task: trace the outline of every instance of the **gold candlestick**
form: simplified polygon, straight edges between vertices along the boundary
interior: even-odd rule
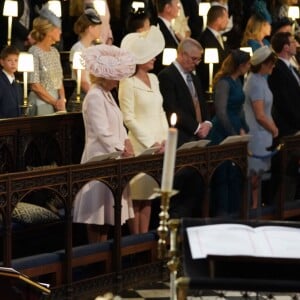
[[[167,264],[168,268],[170,272],[170,300],[176,300],[176,287],[175,283],[176,279],[179,260],[177,256],[177,229],[179,224],[179,220],[169,220],[169,208],[170,198],[178,192],[174,190],[170,191],[164,191],[157,189],[154,190],[161,195],[161,206],[160,204],[161,211],[159,215],[160,220],[159,222],[159,226],[157,230],[159,236],[158,247],[158,257],[161,259],[165,259],[171,257],[171,260]],[[167,239],[169,236],[170,233],[170,251],[167,250]]]

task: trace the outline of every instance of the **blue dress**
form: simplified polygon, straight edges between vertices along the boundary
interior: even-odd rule
[[[244,129],[245,133],[248,131],[248,127],[245,121],[243,106],[245,98],[241,81],[238,77],[235,81],[232,77],[228,76],[220,79],[215,87],[214,96],[216,114],[212,121],[213,125],[209,137],[213,144],[218,144],[228,136],[240,134],[240,129]],[[242,199],[242,177],[239,169],[232,161],[225,161],[216,169],[212,177],[211,186],[212,184],[211,195],[211,214],[214,216],[225,216],[234,213],[238,213]]]
[[[216,85],[214,93],[216,114],[212,121],[213,126],[210,132],[209,138],[212,142],[212,144],[218,144],[227,137],[233,135],[240,135],[240,129],[244,129],[245,133],[248,131],[248,127],[246,123],[243,109],[243,105],[245,100],[245,96],[243,90],[242,84],[240,78],[235,80],[229,76],[221,79]]]
[[[248,46],[252,48],[253,52],[259,48],[262,47],[260,43],[256,40],[252,39],[249,39],[247,42]],[[269,46],[270,48],[270,43],[267,39],[263,39],[262,42],[264,46]]]
[[[259,172],[260,171],[267,171],[270,167],[271,159],[268,155],[271,153],[265,149],[271,146],[273,141],[272,134],[259,124],[256,119],[252,106],[252,102],[259,99],[264,101],[264,112],[268,118],[272,119],[271,112],[273,100],[273,96],[271,91],[269,88],[266,77],[256,73],[250,73],[246,81],[244,86],[244,90],[246,98],[244,106],[245,114],[247,123],[249,126],[249,133],[251,136],[248,147],[251,152],[257,156],[263,156],[260,158],[248,157],[248,167],[249,171]]]

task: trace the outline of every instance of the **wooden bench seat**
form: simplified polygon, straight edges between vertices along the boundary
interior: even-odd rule
[[[41,276],[48,275],[50,280],[51,285],[60,285],[62,282],[62,265],[61,260],[59,254],[55,253],[43,253],[41,254],[14,259],[12,262],[12,268],[13,268],[22,273],[33,279]]]

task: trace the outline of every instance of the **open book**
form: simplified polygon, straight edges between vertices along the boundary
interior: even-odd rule
[[[228,143],[244,142],[249,141],[249,140],[251,136],[252,135],[246,134],[244,135],[237,135],[229,136],[222,141],[219,145],[230,144]]]
[[[97,155],[93,157],[86,162],[90,163],[88,162],[93,162],[105,160],[110,159],[116,159],[120,157],[122,153],[121,151],[117,151],[115,152],[109,153]]]
[[[139,156],[146,155],[151,155],[156,153],[160,148],[161,147],[151,147],[145,150],[141,153],[140,152]]]
[[[254,228],[250,226],[239,224],[217,224],[213,225],[208,225],[191,227],[187,228],[188,239],[191,252],[193,259],[205,258],[209,255],[226,256],[251,256],[260,257],[283,258],[300,258],[300,228],[280,226],[261,226]]]
[[[199,147],[204,147],[211,142],[209,141],[211,140],[200,140],[196,141],[188,142],[180,146],[177,150],[178,152],[178,150],[189,149]]]

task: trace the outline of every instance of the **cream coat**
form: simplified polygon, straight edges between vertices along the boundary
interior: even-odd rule
[[[84,163],[97,155],[109,153],[124,149],[124,142],[127,137],[126,131],[123,125],[122,115],[110,92],[105,92],[99,87],[93,85],[86,96],[83,103],[82,110],[85,128],[85,145],[81,163]],[[76,197],[74,204],[74,222],[103,225],[101,224],[114,224],[114,199],[110,190],[103,183],[96,181],[92,181],[86,185],[81,189]],[[132,203],[129,197],[128,190],[123,192],[122,205],[122,223],[134,216],[132,207]]]
[[[168,124],[165,113],[162,106],[163,99],[159,89],[159,84],[156,75],[149,73],[151,88],[135,76],[121,80],[119,88],[119,101],[125,124],[129,131],[128,136],[133,146],[135,154],[138,155],[146,149],[150,147],[156,142],[160,143],[167,138]],[[153,193],[153,188],[157,185],[151,177],[145,176],[143,172],[133,179],[130,184],[132,196],[132,199],[148,199]]]

